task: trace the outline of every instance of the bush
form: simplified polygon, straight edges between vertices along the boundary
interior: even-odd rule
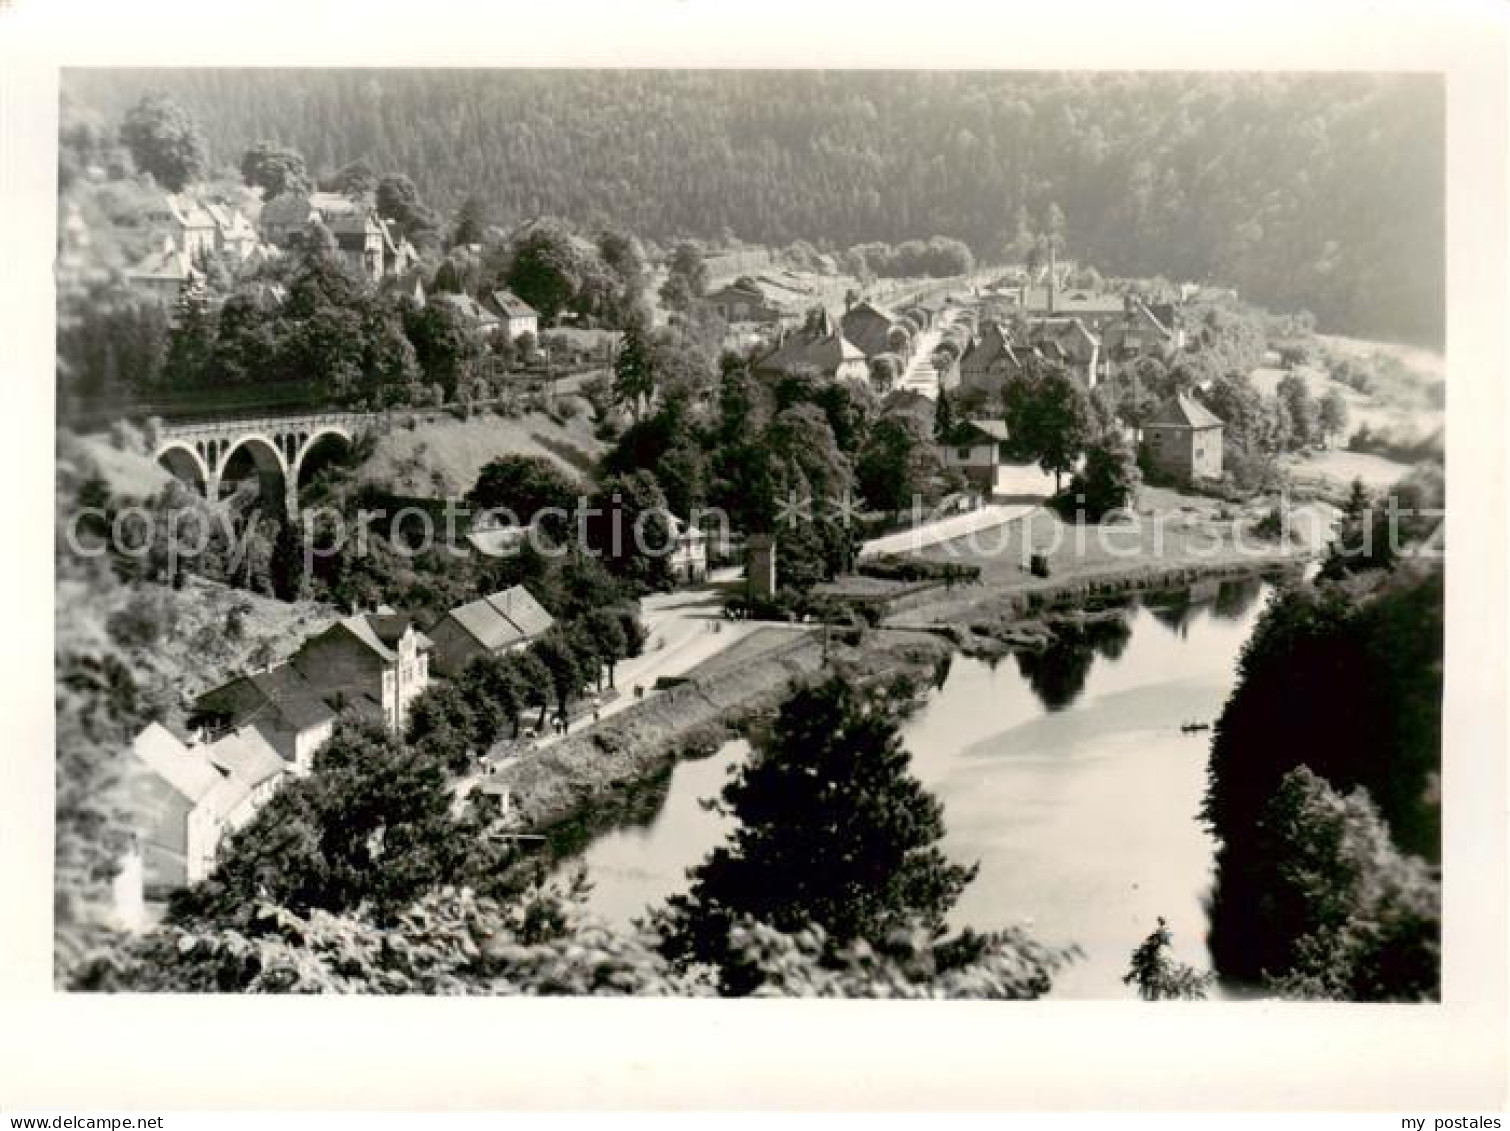
[[[107,621],[107,631],[114,641],[126,648],[145,648],[154,645],[176,626],[176,617],[170,604],[159,596],[145,590],[139,590],[130,597],[124,607],[110,615]]]
[[[906,582],[933,580],[949,582],[979,580],[981,570],[979,566],[955,562],[940,562],[918,557],[895,555],[887,555],[858,564],[855,571],[861,575],[879,579]]]

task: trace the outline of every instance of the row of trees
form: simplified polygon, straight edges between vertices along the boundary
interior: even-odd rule
[[[437,682],[416,698],[411,707],[408,741],[440,756],[454,773],[469,770],[498,740],[519,737],[528,711],[539,711],[533,728],[544,730],[548,711],[556,721],[566,721],[572,703],[584,693],[602,692],[605,677],[610,688],[616,663],[639,652],[644,634],[632,610],[594,609],[572,621],[558,625],[523,651],[501,655],[490,654],[473,658],[454,681]]]

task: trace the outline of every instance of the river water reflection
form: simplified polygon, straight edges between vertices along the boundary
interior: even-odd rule
[[[1121,982],[1129,954],[1162,914],[1174,931],[1177,956],[1206,969],[1204,900],[1211,880],[1212,844],[1197,819],[1204,784],[1209,732],[1183,733],[1182,723],[1214,721],[1234,681],[1236,660],[1262,607],[1267,585],[1253,580],[1222,583],[1129,606],[1120,619],[1094,625],[1086,643],[988,662],[956,656],[941,686],[903,727],[915,774],[944,802],[947,855],[959,861],[980,861],[980,873],[957,905],[955,920],[983,930],[1024,922],[1046,943],[1078,943],[1085,956],[1057,976],[1054,997],[1127,998],[1131,993]],[[728,743],[710,758],[679,764],[637,804],[635,820],[596,836],[581,854],[595,885],[589,906],[610,921],[625,923],[685,885],[685,872],[724,838],[726,822],[700,803],[714,795],[749,748],[741,741]]]

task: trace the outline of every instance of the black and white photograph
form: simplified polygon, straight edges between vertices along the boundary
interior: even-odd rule
[[[1448,594],[1474,583],[1503,611],[1503,519],[1504,472],[1461,452],[1448,412],[1487,401],[1449,343],[1449,75],[1428,67],[1127,67],[935,63],[854,67],[835,49],[827,66],[676,65],[431,63],[62,65],[56,71],[51,400],[52,747],[51,994],[152,1012],[157,995],[974,1001],[994,1003],[990,1025],[1017,1025],[1014,1003],[1118,1004],[1122,1021],[1309,1008],[1322,1024],[1366,1002],[1396,1018],[1442,1006],[1453,884],[1497,881],[1447,851],[1460,773],[1503,787],[1503,739],[1451,748]],[[1453,562],[1467,525],[1495,527],[1495,543]],[[1468,479],[1499,506],[1447,512]],[[877,19],[934,22],[948,13],[877,8]],[[38,640],[10,662],[45,667]]]

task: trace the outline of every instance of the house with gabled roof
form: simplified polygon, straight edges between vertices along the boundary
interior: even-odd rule
[[[508,290],[494,290],[483,296],[482,305],[498,319],[499,324],[511,342],[526,333],[539,336],[539,314],[533,307]]]
[[[1169,305],[1153,306],[1129,295],[1123,315],[1104,324],[1100,331],[1104,363],[1133,361],[1145,357],[1167,359],[1184,345],[1184,335],[1176,326],[1173,308]]]
[[[216,251],[239,262],[248,258],[259,243],[257,232],[245,215],[237,207],[221,201],[204,201],[201,206],[214,224],[214,246]]]
[[[1083,320],[1077,317],[1063,318],[1045,318],[1032,321],[1029,331],[1029,345],[1037,356],[1061,366],[1078,376],[1087,388],[1093,388],[1100,375],[1101,343],[1099,337],[1088,328]]]
[[[432,640],[415,626],[409,617],[391,612],[347,616],[304,642],[288,661],[289,666],[318,691],[321,700],[337,711],[350,710],[373,717],[394,733],[402,733],[407,725],[409,703],[427,687]]]
[[[1223,472],[1223,452],[1224,422],[1198,401],[1182,392],[1165,402],[1142,426],[1142,444],[1145,457],[1151,465],[1181,480],[1219,479]]]
[[[169,306],[175,304],[186,289],[204,285],[205,275],[196,267],[190,254],[175,245],[172,235],[164,235],[160,246],[149,253],[125,272],[127,283],[132,289],[156,299]]]
[[[879,354],[892,351],[891,333],[901,322],[899,316],[889,309],[869,301],[860,301],[846,311],[840,320],[840,328],[844,336],[869,359]]]
[[[773,325],[782,321],[783,313],[754,280],[746,277],[724,285],[694,300],[695,307],[713,312],[729,324],[750,323]]]
[[[555,621],[524,586],[517,585],[450,610],[428,633],[434,644],[434,656],[436,672],[454,678],[472,658],[485,654],[501,654],[522,649],[547,632]]]
[[[185,194],[163,194],[159,201],[143,214],[144,223],[161,233],[170,236],[174,245],[192,259],[216,250],[216,225],[214,217],[194,198]]]
[[[217,849],[225,836],[244,826],[278,789],[288,766],[255,729],[239,729],[209,744],[188,744],[159,723],[151,724],[135,737],[132,747],[136,770],[128,777],[131,806],[136,819],[137,852],[141,859],[141,882],[146,894],[156,896],[200,882],[213,870]]]
[[[957,471],[975,488],[987,495],[993,494],[996,490],[999,471],[1004,462],[1004,451],[1009,435],[1005,422],[998,419],[980,419],[961,422],[938,444],[939,456],[945,468]]]
[[[965,390],[981,390],[994,396],[998,394],[1007,382],[1020,376],[1024,371],[1024,359],[1012,342],[1010,333],[1004,324],[996,319],[986,323],[978,338],[973,338],[958,362],[961,388]]]
[[[398,235],[391,224],[380,216],[372,202],[332,192],[282,193],[266,202],[259,217],[259,227],[264,240],[283,248],[297,241],[316,220],[330,231],[336,243],[338,256],[348,269],[374,280],[405,272],[417,262],[418,256],[408,240]]]
[[[436,306],[443,306],[451,310],[468,326],[485,337],[491,337],[500,331],[501,319],[483,304],[467,294],[444,291],[437,291],[430,296],[429,303]]]
[[[829,379],[868,381],[869,369],[866,355],[836,328],[826,311],[813,312],[802,328],[791,333],[772,351],[756,363],[756,372],[772,375],[789,374],[803,368],[812,368]]]
[[[317,688],[286,663],[236,677],[201,694],[195,701],[188,720],[206,740],[243,728],[255,729],[286,763],[290,772],[300,776],[310,772],[315,752],[332,734],[338,712],[323,700]]]

